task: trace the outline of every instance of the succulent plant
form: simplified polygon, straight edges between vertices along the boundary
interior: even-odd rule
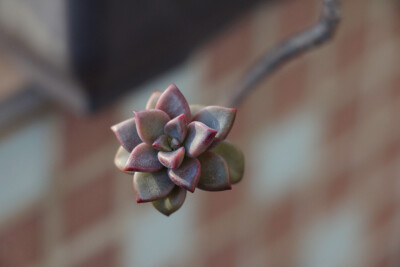
[[[231,189],[231,185],[237,183],[242,179],[244,171],[244,154],[230,142],[224,141],[231,129],[236,115],[236,109],[214,106],[188,105],[187,101],[175,84],[171,84],[164,92],[155,91],[148,101],[145,110],[134,111],[134,117],[119,123],[111,127],[121,145],[116,154],[114,163],[121,171],[133,175],[133,184],[137,202],[152,202],[153,206],[162,213],[168,216],[180,208],[186,197],[186,191],[194,192],[196,187],[208,191],[219,191]]]

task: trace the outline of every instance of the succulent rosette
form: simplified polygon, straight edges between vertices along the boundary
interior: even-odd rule
[[[188,105],[187,101],[175,84],[171,84],[164,92],[155,91],[148,101],[145,110],[134,111],[134,117],[110,127],[121,145],[116,154],[114,163],[122,171],[133,175],[133,185],[138,203],[151,202],[156,209],[167,216],[179,209],[185,200],[187,191],[194,192],[196,187],[208,191],[219,191],[231,189],[231,185],[237,183],[242,179],[244,171],[244,154],[230,142],[224,141],[233,126],[236,114],[236,109],[214,106]]]

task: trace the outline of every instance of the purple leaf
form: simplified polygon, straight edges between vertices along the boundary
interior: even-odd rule
[[[169,195],[164,198],[157,200],[152,202],[153,206],[159,211],[165,215],[168,216],[178,210],[183,204],[185,200],[186,196],[186,190],[180,187],[176,186],[175,186],[173,190],[171,191]]]
[[[175,185],[169,178],[167,174],[166,169],[156,172],[151,172],[153,173],[145,172],[135,172],[133,179],[133,184],[134,190],[136,194],[136,199],[138,203],[153,201],[167,196],[173,189]]]
[[[228,108],[217,106],[208,106],[197,112],[192,121],[198,121],[203,123],[209,127],[218,131],[215,137],[215,140],[212,146],[215,146],[226,138],[232,127],[234,122],[237,110],[235,109]]]
[[[164,133],[168,135],[168,136],[176,139],[181,143],[184,139],[186,135],[187,129],[187,124],[186,117],[183,113],[168,122],[165,126],[164,129]]]
[[[156,105],[156,109],[164,110],[170,117],[170,118],[174,118],[184,113],[188,122],[191,118],[190,110],[189,106],[185,98],[175,84],[171,84],[162,94],[159,99]]]
[[[155,140],[164,133],[164,126],[170,119],[166,113],[160,110],[152,109],[150,110],[134,111],[135,116],[136,120],[137,130],[138,134],[142,141],[150,145],[152,145]]]
[[[200,163],[198,159],[193,158],[186,158],[180,167],[176,169],[170,169],[168,170],[168,174],[171,179],[175,184],[188,190],[193,193],[199,181],[201,169]]]
[[[161,91],[154,91],[150,97],[146,105],[146,110],[153,109],[155,109],[156,104],[158,100],[162,93]]]
[[[131,152],[138,144],[142,143],[142,141],[139,136],[136,127],[136,123],[135,118],[131,118],[131,119],[126,120],[115,125],[111,127],[111,129],[114,133],[120,144],[129,152]]]
[[[199,181],[197,187],[200,189],[208,191],[220,191],[227,190],[231,189],[231,186],[228,167],[224,159],[219,155],[213,152],[209,151],[204,153],[198,158],[200,162],[201,166],[201,173]]]
[[[163,165],[159,161],[157,157],[158,151],[148,144],[142,143],[135,148],[131,153],[126,164],[124,171],[128,171],[149,172],[155,172],[163,168]]]
[[[167,152],[172,151],[171,147],[169,145],[169,140],[168,136],[164,135],[161,135],[160,137],[156,139],[152,145],[152,147],[160,151],[165,151]]]
[[[130,153],[121,146],[120,146],[116,154],[114,159],[114,163],[117,167],[120,170],[124,172],[129,174],[133,174],[135,172],[128,171],[124,171],[127,161],[129,157]]]
[[[166,167],[170,169],[174,169],[178,168],[181,164],[183,160],[185,155],[185,151],[184,147],[182,147],[177,150],[170,152],[164,152],[162,151],[158,152],[158,159],[162,165],[163,164]]]
[[[187,135],[184,146],[185,146],[187,156],[192,158],[196,157],[202,153],[207,150],[207,149],[213,141],[217,133],[217,131],[208,127],[203,123],[196,121],[192,121],[188,126],[188,130]]]
[[[223,157],[227,164],[229,169],[229,173],[230,179],[231,184],[235,184],[239,182],[242,178],[244,173],[245,162],[243,152],[231,143],[227,141],[223,141],[216,147],[212,150],[211,151],[216,153]]]

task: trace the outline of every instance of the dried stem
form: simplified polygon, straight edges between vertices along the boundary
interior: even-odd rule
[[[322,14],[317,24],[309,29],[292,37],[278,45],[268,53],[262,57],[258,63],[250,69],[234,92],[236,92],[230,102],[230,107],[237,107],[251,91],[255,88],[256,84],[273,73],[276,70],[286,62],[295,57],[324,43],[330,39],[335,31],[340,20],[340,0],[322,0],[323,4]]]

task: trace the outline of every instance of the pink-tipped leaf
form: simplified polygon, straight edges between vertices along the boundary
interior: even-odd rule
[[[197,121],[192,121],[188,126],[188,130],[186,139],[184,144],[186,151],[187,156],[194,158],[198,156],[202,153],[207,150],[213,141],[217,133],[217,131],[209,127],[202,123]]]
[[[198,121],[203,123],[209,127],[217,131],[216,137],[215,135],[215,140],[212,146],[214,147],[219,143],[224,140],[229,133],[233,125],[235,118],[237,110],[236,109],[228,108],[217,106],[208,106],[197,112],[192,121]]]
[[[131,118],[131,119],[126,120],[115,125],[111,127],[111,129],[115,135],[120,144],[129,152],[131,152],[138,144],[142,143],[142,141],[139,136],[137,131],[135,118]]]
[[[149,172],[154,172],[158,171],[164,167],[159,161],[157,155],[158,151],[148,144],[142,143],[135,148],[131,153],[127,161],[124,171],[128,171]]]
[[[195,158],[186,158],[180,167],[176,169],[170,169],[168,170],[168,174],[172,181],[177,185],[184,188],[189,191],[193,193],[199,181],[201,170],[201,168],[199,160]]]
[[[136,120],[137,131],[139,136],[142,141],[150,145],[152,145],[157,138],[164,134],[164,127],[170,119],[168,115],[164,112],[160,110],[152,109],[150,110],[134,111],[135,116]]]
[[[184,113],[188,122],[191,118],[190,110],[189,106],[185,98],[175,84],[171,84],[162,94],[158,100],[156,105],[156,109],[162,110],[168,114],[170,118],[174,118]]]
[[[162,135],[154,141],[152,145],[152,147],[160,151],[165,151],[167,152],[172,151],[172,150],[169,144],[169,140],[168,136],[164,135]]]
[[[180,143],[183,142],[184,139],[186,135],[187,129],[187,122],[185,114],[181,114],[168,122],[165,126],[164,129],[164,133],[170,137],[173,138],[177,139]]]
[[[183,160],[185,155],[185,151],[184,147],[180,147],[180,148],[174,151],[168,152],[164,152],[162,151],[158,152],[158,159],[162,165],[169,169],[174,169],[178,168],[181,164]]]

